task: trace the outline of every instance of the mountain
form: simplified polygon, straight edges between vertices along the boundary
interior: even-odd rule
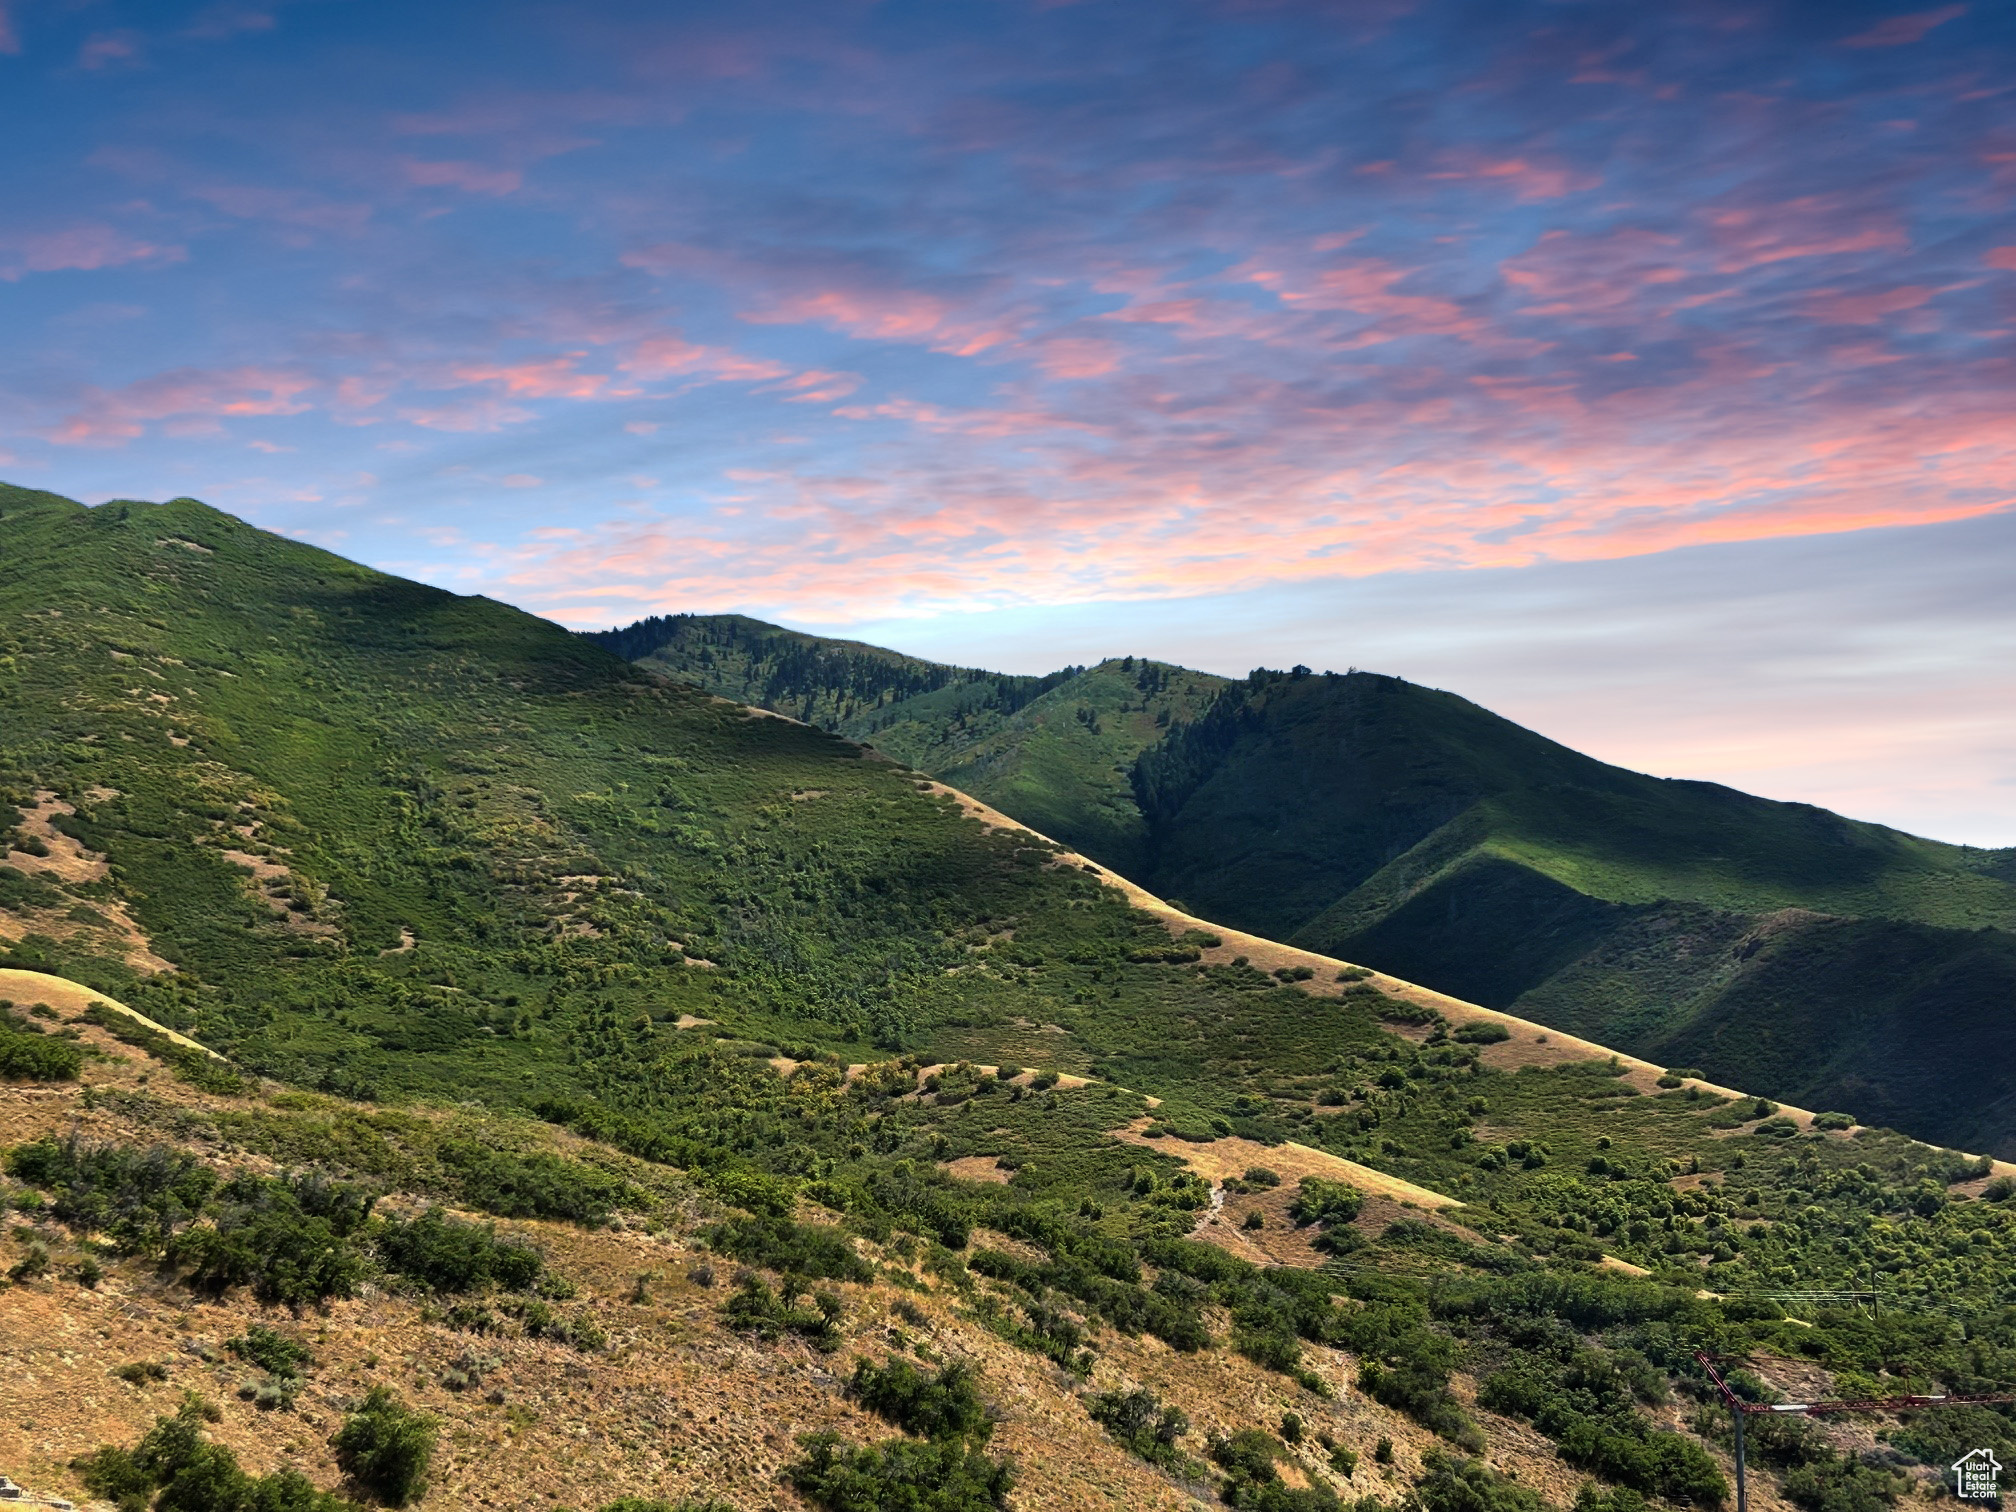
[[[1652,1058],[1695,1066],[1788,1099],[1836,1106],[1931,1137],[2016,1153],[2016,1053],[2002,1027],[2016,991],[2016,853],[1942,845],[1803,805],[1766,801],[1713,784],[1659,779],[1597,762],[1451,694],[1368,673],[1261,673],[1229,685],[1150,662],[1153,679],[1186,695],[1109,747],[1113,764],[1130,761],[1128,798],[1080,773],[1030,793],[996,776],[1038,743],[1024,721],[992,718],[983,762],[939,704],[951,688],[989,689],[991,674],[901,659],[907,678],[945,683],[894,702],[903,758],[978,795],[1200,914],[1264,936],[1289,940]],[[704,686],[865,733],[874,717],[831,702],[832,667],[887,654],[721,617],[637,627],[621,650],[663,645],[652,663]],[[722,679],[724,662],[755,666],[772,636],[790,636],[795,658],[735,684]],[[1070,700],[1118,663],[1066,670],[1028,708]]]
[[[611,1512],[1237,1506],[1275,1511],[1640,1512],[1649,1497],[1710,1510],[1728,1499],[1729,1445],[1691,1352],[1703,1345],[1755,1361],[1745,1392],[2005,1391],[2016,1384],[2016,1169],[1715,1085],[1293,945],[1218,930],[960,793],[835,735],[674,682],[517,610],[391,578],[185,500],[98,506],[0,489],[0,1201],[7,1211],[0,1470],[37,1491],[162,1512],[334,1512],[346,1505],[554,1505]],[[1887,1441],[1787,1423],[1751,1443],[1759,1512],[1920,1503],[1964,1448],[2016,1453],[2007,1418],[1959,1408],[1882,1421]],[[1844,1297],[1877,1281],[1880,1318]]]
[[[868,744],[977,797],[1127,875],[1137,875],[1146,860],[1147,831],[1130,786],[1131,763],[1170,728],[1200,716],[1226,685],[1224,678],[1130,656],[1040,676],[1019,676],[937,664],[859,643],[809,636],[740,615],[657,617],[585,637],[627,659],[729,698],[779,712]]]
[[[1596,762],[1449,694],[1370,674],[1333,677],[1256,674],[1138,761],[1135,782],[1155,846],[1147,883],[1211,915],[1645,1055],[1941,1139],[2016,1151],[2016,1057],[2005,1029],[2016,994],[2016,854],[1940,844],[1805,805],[1764,800],[1710,783],[1655,778]]]

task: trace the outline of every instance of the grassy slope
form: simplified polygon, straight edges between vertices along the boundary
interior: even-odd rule
[[[590,638],[680,680],[859,739],[976,796],[1122,873],[1131,874],[1144,862],[1146,832],[1128,780],[1132,762],[1170,727],[1198,717],[1226,684],[1216,676],[1130,657],[1034,678],[943,666],[857,643],[821,639],[738,616],[678,616]]]
[[[1437,1371],[1543,1370],[1544,1350],[1630,1347],[1685,1376],[1685,1339],[1800,1353],[1825,1367],[1977,1389],[2016,1379],[1997,1306],[2016,1252],[2013,1205],[1965,1199],[1972,1166],[1894,1135],[1832,1136],[1758,1122],[1765,1111],[1520,1039],[1486,1048],[1386,1026],[1399,1010],[1363,983],[1288,985],[1237,960],[1164,961],[1170,932],[1026,835],[987,830],[898,770],[814,729],[758,717],[656,679],[527,615],[390,579],[183,502],[99,508],[0,493],[0,800],[58,816],[58,836],[109,870],[63,876],[7,906],[16,966],[56,965],[277,1078],[380,1097],[381,1112],[249,1086],[200,1106],[172,1083],[69,1104],[31,1088],[35,1129],[93,1111],[93,1132],[302,1164],[481,1206],[512,1191],[514,1129],[531,1107],[642,1157],[634,1216],[682,1241],[724,1204],[837,1221],[889,1283],[924,1296],[935,1329],[961,1318],[1031,1360],[1078,1329],[1095,1385],[1152,1382],[1230,1429],[1288,1404],[1362,1448],[1386,1426],[1362,1395],[1336,1405],[1291,1382],[1290,1366],[1342,1385],[1368,1356],[1404,1367],[1403,1411],[1434,1416]],[[1192,1227],[1205,1205],[1182,1156],[1225,1136],[1332,1152],[1462,1199],[1458,1230],[1372,1218],[1335,1285],[1374,1305],[1288,1315],[1287,1280],[1129,1281],[1125,1255]],[[639,1350],[592,1403],[564,1390],[513,1330],[500,1342],[545,1392],[539,1421],[591,1420],[618,1445],[664,1436],[654,1358],[741,1360],[694,1316],[669,1328],[623,1313]],[[1975,1317],[1966,1346],[1897,1316],[1875,1336],[1851,1313],[1809,1329],[1724,1315],[1694,1290],[1857,1281],[1874,1263],[1898,1299]],[[953,1343],[1038,1421],[1064,1414],[1068,1432],[1023,1434],[1074,1472],[1096,1465],[1070,1379],[1046,1366],[1020,1377],[975,1344]],[[1092,1086],[1046,1093],[956,1068],[919,1090],[915,1060],[842,1079],[840,1062],[877,1062],[890,1047],[1094,1073]],[[370,1319],[423,1381],[457,1346],[437,1315],[388,1307]],[[143,976],[72,914],[119,907],[179,969]],[[1195,1318],[1213,1342],[1188,1357],[1130,1342],[1156,1308]],[[785,1420],[818,1421],[833,1393],[817,1363],[789,1342],[773,1347],[804,1401]],[[1673,1287],[1597,1291],[1586,1267],[1605,1250],[1660,1273]],[[696,1485],[694,1459],[627,1456],[620,1487]],[[622,1259],[588,1256],[587,1309],[618,1317]],[[1262,1254],[1316,1258],[1263,1189]],[[969,1234],[1013,1233],[1018,1254],[970,1272],[955,1253]],[[850,1337],[867,1346],[891,1296],[847,1290]],[[1539,1338],[1519,1318],[1577,1296],[1571,1332]],[[1121,1144],[1104,1137],[1149,1113],[1182,1137]],[[459,1427],[456,1474],[501,1426],[476,1416]],[[1653,1432],[1627,1394],[1601,1409],[1614,1432]],[[993,1160],[1008,1184],[953,1181],[946,1165]],[[39,1223],[67,1266],[92,1236]],[[1513,1465],[1533,1439],[1482,1413]],[[808,1063],[786,1079],[769,1062],[780,1044]],[[20,1283],[35,1298],[69,1284],[55,1272]],[[35,1346],[55,1361],[60,1307]],[[556,1146],[620,1171],[614,1151]],[[541,1167],[541,1202],[569,1198]],[[25,1446],[53,1474],[55,1442]],[[8,1036],[55,1031],[24,1017]]]
[[[714,690],[818,721],[875,743],[1202,914],[1273,938],[1288,938],[1656,1058],[1695,1063],[1794,1100],[1835,1104],[1953,1142],[2015,1150],[2016,1050],[2004,1055],[1997,1014],[2016,992],[2016,853],[1972,851],[1709,784],[1651,778],[1594,761],[1452,695],[1369,674],[1296,678],[1273,673],[1230,687],[1171,667],[1067,669],[1044,686],[804,636],[732,616],[664,621],[604,637],[616,648]],[[1980,1093],[1958,1100],[1943,1090],[1963,1066]]]
[[[1939,1138],[2010,1149],[2016,1058],[2003,1050],[2002,1016],[2016,991],[2016,892],[2005,878],[2007,855],[1939,844],[1802,805],[1770,802],[1709,784],[1653,779],[1584,758],[1452,696],[1383,677],[1266,681],[1142,759],[1143,785],[1160,843],[1151,881],[1210,916],[1280,935],[1630,1050],[1802,1101],[1835,1104]],[[1965,1099],[1950,1095],[1956,1076],[1973,1089]]]

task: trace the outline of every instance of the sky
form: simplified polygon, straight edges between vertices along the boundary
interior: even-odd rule
[[[1142,653],[1236,675],[1256,665],[1366,666],[1447,687],[1610,761],[1821,804],[1957,842],[2016,845],[2016,8],[2001,3],[1493,0],[995,0],[712,4],[0,0],[0,477],[87,500],[186,495],[379,566],[589,628],[662,612],[731,610],[1010,671]]]

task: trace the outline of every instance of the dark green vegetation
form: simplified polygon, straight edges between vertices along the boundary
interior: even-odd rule
[[[260,1301],[300,1310],[352,1294],[367,1277],[424,1294],[466,1296],[517,1294],[506,1303],[528,1335],[552,1337],[586,1348],[599,1347],[599,1332],[588,1319],[564,1317],[538,1298],[571,1296],[570,1283],[550,1272],[537,1248],[497,1237],[493,1226],[460,1221],[432,1208],[410,1220],[371,1216],[378,1194],[365,1183],[332,1179],[321,1169],[264,1177],[243,1171],[226,1179],[213,1165],[183,1149],[90,1143],[75,1136],[63,1141],[47,1137],[15,1147],[6,1158],[6,1172],[33,1192],[36,1206],[84,1242],[149,1260],[193,1290],[219,1297],[241,1289]],[[263,1324],[228,1344],[230,1351],[271,1374],[279,1404],[313,1360],[302,1345]],[[332,1146],[322,1151],[325,1165],[341,1163]],[[477,1331],[492,1331],[503,1326],[492,1319]]]
[[[333,1438],[338,1461],[352,1481],[379,1501],[393,1507],[404,1506],[424,1490],[426,1473],[436,1445],[437,1426],[433,1418],[405,1406],[389,1387],[374,1386]]]
[[[1659,1425],[1652,1403],[1698,1390],[1692,1348],[1790,1353],[1871,1388],[1975,1389],[2016,1380],[2016,1216],[2007,1192],[1962,1198],[1977,1166],[1889,1133],[1806,1133],[1768,1107],[1674,1088],[1642,1096],[1601,1061],[1509,1072],[1360,979],[1339,999],[1239,962],[1216,964],[1028,835],[984,831],[906,771],[814,728],[751,716],[511,610],[406,584],[254,531],[196,504],[78,506],[0,495],[0,798],[56,814],[57,832],[110,867],[14,910],[30,931],[12,962],[58,969],[228,1053],[225,1068],[141,1035],[142,1047],[217,1100],[200,1113],[119,1092],[121,1116],[165,1135],[162,1149],[37,1140],[11,1152],[12,1201],[93,1244],[164,1259],[189,1285],[308,1307],[376,1274],[478,1334],[507,1326],[599,1347],[532,1250],[438,1213],[376,1218],[380,1191],[593,1227],[635,1208],[666,1166],[726,1213],[697,1234],[732,1268],[728,1321],[783,1351],[836,1342],[850,1284],[938,1288],[968,1319],[1083,1381],[1116,1336],[1148,1335],[1189,1357],[1238,1350],[1313,1415],[1335,1389],[1321,1347],[1355,1354],[1365,1393],[1472,1456],[1486,1431],[1453,1382],[1467,1372],[1602,1483],[1610,1512],[1643,1495],[1713,1505],[1723,1490],[1698,1437]],[[1006,1498],[1012,1473],[983,1443],[985,1384],[881,1365],[856,1378],[860,1400],[903,1434],[866,1447],[812,1439],[789,1474],[806,1498],[826,1507],[990,1507]],[[1458,1196],[1465,1208],[1374,1226],[1345,1183],[1304,1182],[1297,1213],[1331,1250],[1324,1270],[1256,1266],[1186,1238],[1212,1194],[1181,1153],[1225,1136],[1317,1146]],[[1195,1466],[1240,1506],[1315,1507],[1244,1430],[1201,1444],[1132,1393],[1086,1395],[1109,1435],[1158,1466]],[[343,1451],[357,1483],[396,1497],[420,1430],[381,1402]],[[1418,1489],[1430,1512],[1523,1512],[1527,1493],[1452,1455]],[[1881,1323],[1851,1310],[1788,1323],[1759,1291],[1862,1284],[1874,1268],[1887,1299]],[[538,1119],[626,1153],[569,1159],[512,1136]],[[269,1156],[286,1174],[232,1176],[167,1137]],[[112,916],[127,916],[175,970],[142,976]],[[960,1182],[945,1167],[972,1156],[1013,1174],[1006,1184]],[[1590,1269],[1606,1251],[1654,1272],[1632,1281]],[[1855,1476],[1810,1459],[1818,1500]],[[1157,1096],[1148,1148],[1105,1136],[1146,1117]],[[1896,1438],[1898,1455],[1923,1457],[1936,1440]]]
[[[1767,801],[1711,784],[1651,778],[1591,760],[1452,695],[1381,676],[1259,672],[1235,684],[1132,658],[1039,681],[944,667],[730,617],[679,617],[608,633],[605,643],[707,688],[872,740],[1205,917],[1352,960],[1655,1059],[1701,1066],[1709,1076],[1963,1146],[2016,1154],[2016,1047],[2001,1021],[2016,991],[2016,853],[1942,845],[1803,805]],[[1089,753],[1088,728],[1110,729],[1103,757],[1073,766],[1053,758],[1061,729]],[[1050,706],[1075,708],[1076,725],[1030,722]],[[1127,766],[1128,792],[1095,775]],[[988,700],[1034,700],[1005,714]]]
[[[13,1011],[11,1005],[0,1003],[0,1080],[75,1081],[86,1057],[83,1047],[60,1034],[52,1034],[31,1018]]]
[[[1129,656],[1040,676],[1017,676],[927,662],[863,644],[805,635],[741,616],[675,615],[587,637],[628,659],[741,703],[767,708],[873,746],[1131,877],[1147,862],[1147,833],[1128,781],[1134,758],[1173,727],[1201,715],[1226,684],[1220,677]]]
[[[125,1512],[283,1512],[356,1512],[357,1503],[322,1491],[290,1468],[262,1477],[245,1473],[231,1449],[208,1440],[204,1423],[215,1420],[215,1408],[192,1396],[174,1416],[160,1418],[132,1451],[108,1445],[79,1460],[75,1467],[89,1490]]]

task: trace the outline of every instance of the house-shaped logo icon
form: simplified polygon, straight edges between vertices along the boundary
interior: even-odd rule
[[[1983,1448],[1971,1451],[1951,1466],[1955,1478],[1954,1491],[1959,1499],[1994,1502],[2000,1500],[1999,1475],[2002,1468],[1989,1449]]]

